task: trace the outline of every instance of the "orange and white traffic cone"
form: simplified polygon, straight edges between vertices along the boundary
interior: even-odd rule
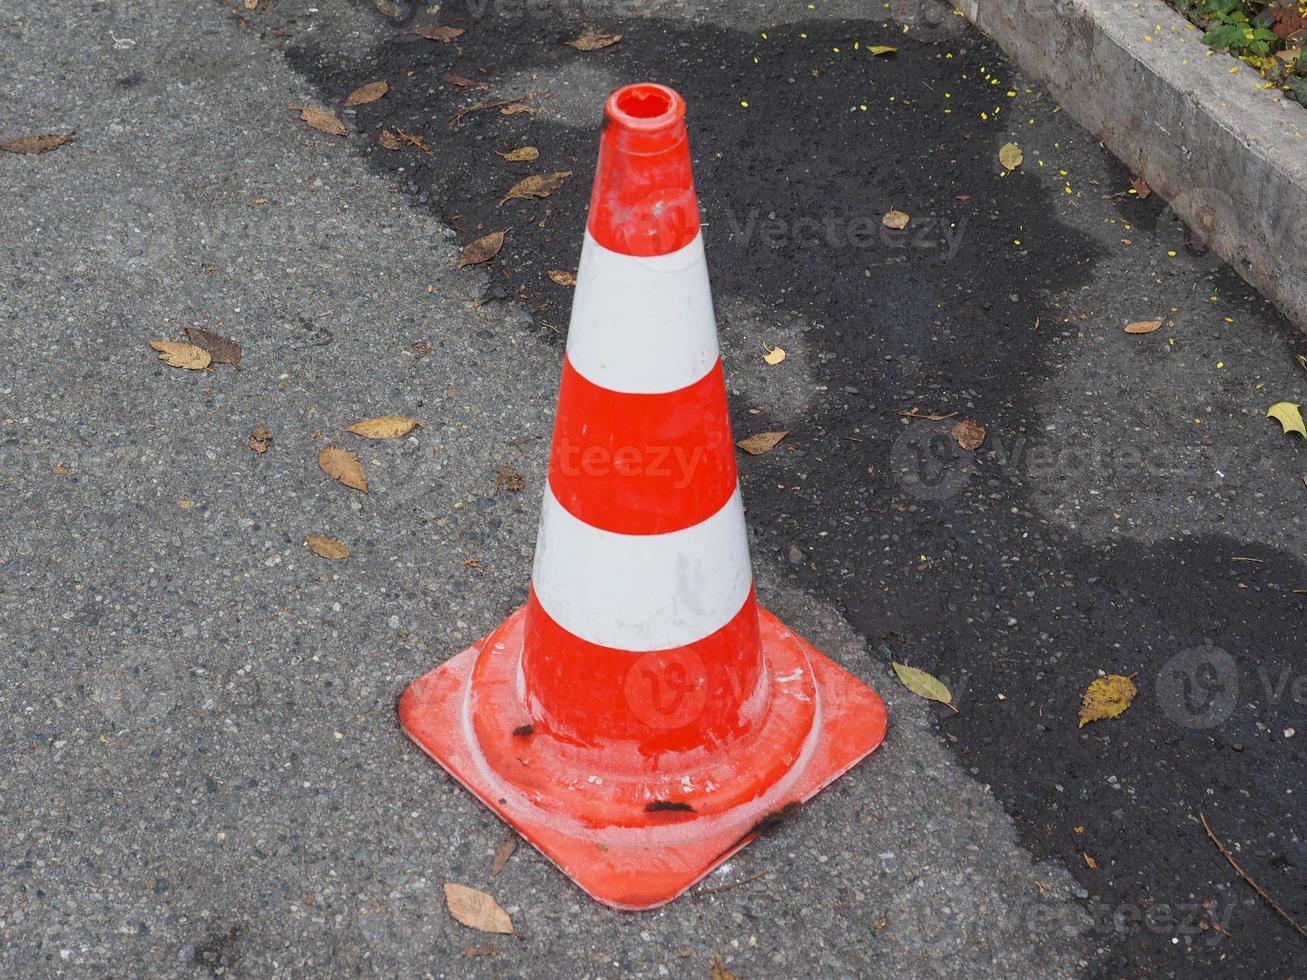
[[[756,602],[681,98],[666,86],[639,83],[610,95],[576,289],[528,603],[484,639],[410,685],[398,704],[402,727],[422,748],[598,901],[621,909],[643,909],[671,900],[752,839],[768,819],[809,798],[880,745],[887,724],[878,694],[796,636]]]

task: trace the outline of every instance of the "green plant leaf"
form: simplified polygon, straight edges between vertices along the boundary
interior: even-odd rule
[[[892,667],[901,683],[911,692],[925,699],[935,701],[952,707],[952,696],[947,686],[932,675],[922,670],[896,662],[891,662]]]

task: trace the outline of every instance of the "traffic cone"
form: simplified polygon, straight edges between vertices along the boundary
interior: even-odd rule
[[[638,83],[610,95],[578,276],[528,602],[487,637],[411,684],[398,705],[402,727],[422,748],[594,898],[618,909],[644,909],[669,901],[880,745],[887,716],[879,695],[792,633],[756,601],[680,95],[665,86]]]

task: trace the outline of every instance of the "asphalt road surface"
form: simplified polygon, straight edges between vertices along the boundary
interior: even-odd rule
[[[1200,820],[1289,915],[1307,922],[1307,845],[1302,824],[1307,685],[1297,633],[1305,608],[1303,446],[1263,416],[1271,402],[1302,399],[1304,338],[1198,243],[1158,197],[1130,194],[1130,175],[959,17],[935,3],[444,4],[438,21],[467,31],[448,45],[404,33],[432,15],[356,1],[207,3],[168,12],[107,0],[77,15],[22,1],[1,12],[0,68],[15,79],[3,136],[76,127],[77,141],[45,155],[0,160],[0,323],[12,367],[1,376],[0,723],[7,755],[0,777],[0,965],[8,975],[696,976],[716,953],[740,975],[1292,976],[1305,941],[1234,872]],[[407,681],[484,633],[523,599],[570,294],[548,272],[576,270],[603,95],[643,78],[673,84],[685,98],[736,434],[788,429],[775,451],[739,460],[762,599],[888,697],[892,721],[887,746],[792,822],[746,850],[696,895],[644,916],[598,910],[525,847],[493,881],[487,868],[504,830],[397,732],[392,702]],[[366,499],[329,483],[312,460],[351,421],[388,410],[424,419],[417,436],[362,453],[374,485]],[[193,324],[233,334],[245,344],[243,368],[197,377],[158,365],[144,344]],[[519,936],[488,939],[447,920],[440,882],[488,888],[512,914]],[[1099,672],[1132,675],[1140,694],[1122,717],[1077,728],[1080,695]],[[344,112],[346,138],[307,129],[288,104],[339,106],[355,87],[383,78],[387,96]],[[948,680],[958,712],[919,702],[889,679],[891,658]],[[507,227],[506,246],[485,268],[454,270],[455,246]],[[500,201],[522,176],[572,171],[549,199]],[[335,534],[355,553],[330,566],[302,548],[308,533]],[[567,47],[586,22],[624,37],[601,51]],[[959,417],[983,424],[987,440],[971,454],[949,436]],[[275,432],[264,457],[244,446],[256,423]],[[504,463],[526,475],[521,494],[494,485]],[[997,151],[1016,141],[1025,161],[1007,174]],[[913,216],[902,234],[880,224],[891,207]],[[538,146],[537,162],[508,162],[498,154]],[[1161,330],[1127,336],[1124,324],[1152,318]],[[387,150],[383,131],[421,139]]]

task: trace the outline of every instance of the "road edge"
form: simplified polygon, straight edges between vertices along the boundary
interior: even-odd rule
[[[1169,203],[1172,210],[1245,280],[1258,289],[1304,332],[1307,328],[1307,181],[1307,108],[1285,98],[1281,92],[1260,89],[1261,80],[1253,70],[1225,53],[1210,54],[1197,28],[1159,0],[964,0],[960,12],[1050,92],[1064,109]]]

